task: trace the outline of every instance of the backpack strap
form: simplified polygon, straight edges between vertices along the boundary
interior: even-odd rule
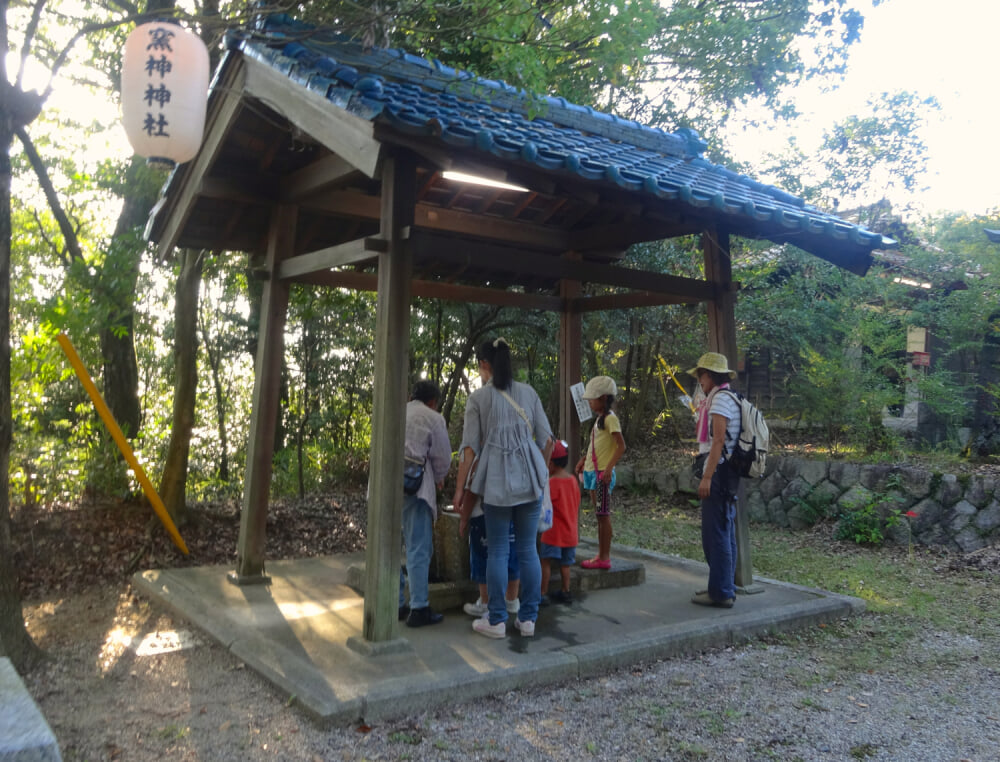
[[[742,404],[740,395],[736,392],[730,389],[719,389],[720,392],[724,392],[730,394],[737,406],[739,414],[738,418],[740,426],[739,431],[734,440],[738,442],[743,429],[742,422]],[[731,439],[727,427],[726,436],[726,440]]]

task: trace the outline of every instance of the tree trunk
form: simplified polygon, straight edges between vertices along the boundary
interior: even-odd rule
[[[638,364],[636,357],[637,349],[636,342],[637,322],[633,312],[629,316],[629,327],[628,346],[626,354],[626,365],[623,379],[619,379],[619,388],[627,402],[620,410],[619,414],[622,418],[621,424],[623,436],[628,440],[631,433],[631,425],[634,400],[632,396],[633,386],[632,378],[634,366]]]
[[[443,416],[449,424],[463,373],[475,351],[475,342],[474,338],[467,338],[459,350],[459,355],[451,374],[444,395],[444,404],[441,410]]]
[[[9,493],[9,462],[12,444],[12,425],[10,315],[11,237],[11,171],[10,151],[15,131],[23,120],[19,119],[14,106],[15,91],[8,85],[5,62],[0,61],[0,654],[8,657],[18,671],[23,672],[32,666],[40,656],[40,652],[26,631],[13,558]],[[7,52],[6,21],[4,17],[0,49]]]
[[[160,489],[161,500],[177,526],[187,523],[186,484],[191,437],[194,423],[197,392],[197,326],[199,291],[202,278],[203,252],[184,248],[177,253],[180,269],[175,288],[175,335],[174,339],[175,385],[171,434]]]
[[[217,473],[219,480],[224,483],[229,483],[228,441],[226,423],[226,403],[224,390],[220,373],[221,365],[221,351],[217,351],[212,345],[207,325],[202,324],[202,338],[208,363],[211,373],[215,398],[216,414],[216,423],[219,440],[220,452]]]
[[[134,336],[134,308],[140,260],[137,255],[123,257],[108,256],[115,269],[115,281],[119,284],[112,294],[115,306],[110,309],[101,332],[101,347],[104,364],[103,375],[103,395],[116,420],[128,438],[135,438],[141,423],[141,409],[138,393],[138,374]],[[144,192],[151,184],[140,179],[145,159],[134,156],[126,176],[126,192],[123,206],[116,225],[112,246],[120,245],[131,255],[134,247],[126,243],[135,229],[144,226],[155,198]]]
[[[302,376],[300,392],[299,417],[296,428],[295,438],[299,497],[304,499],[306,488],[304,471],[306,459],[304,453],[304,447],[313,407],[313,397],[316,386],[316,348],[317,344],[315,310],[315,294],[310,292],[307,305],[302,314],[302,329],[300,347],[300,366],[302,370]]]

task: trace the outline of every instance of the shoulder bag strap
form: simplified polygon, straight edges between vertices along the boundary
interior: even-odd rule
[[[599,473],[598,461],[596,454],[596,438],[597,420],[595,420],[591,430],[591,452],[595,473]]]
[[[506,390],[497,389],[504,397],[515,409],[530,429],[531,425],[530,421],[525,411],[513,398]]]

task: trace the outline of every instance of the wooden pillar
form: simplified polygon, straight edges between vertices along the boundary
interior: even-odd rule
[[[363,630],[364,641],[383,642],[396,638],[401,545],[402,479],[404,453],[406,389],[411,295],[412,255],[403,230],[412,225],[416,200],[416,167],[412,154],[387,155],[383,162],[381,197],[381,235],[388,243],[386,251],[379,254],[371,456],[370,460]]]
[[[728,234],[713,229],[704,231],[702,238],[706,278],[716,289],[715,299],[708,303],[709,349],[726,355],[730,368],[736,367],[737,357],[737,348],[735,324],[735,291],[733,286]]]
[[[263,288],[251,418],[247,450],[244,492],[235,572],[229,578],[238,584],[267,583],[264,567],[264,554],[268,505],[272,472],[275,435],[279,411],[279,401],[289,286],[277,279],[277,270],[281,260],[292,253],[296,234],[297,206],[281,205],[273,209],[265,263],[267,278]]]
[[[716,298],[708,303],[709,349],[726,355],[730,369],[737,367],[738,355],[736,337],[735,314],[736,291],[732,279],[729,236],[727,232],[714,229],[703,231],[702,242],[704,255],[706,279],[716,287]],[[737,497],[738,503],[736,533],[738,555],[735,576],[736,587],[746,590],[753,584],[748,512],[745,502],[745,488],[741,481]]]
[[[580,432],[581,426],[574,402],[570,393],[570,387],[582,380],[582,315],[574,305],[574,300],[580,296],[582,289],[580,281],[563,279],[560,283],[560,295],[564,301],[560,316],[559,343],[559,414],[557,437],[563,437],[568,443],[568,463],[571,471],[580,456]],[[566,259],[579,261],[580,255],[575,252],[570,252],[565,255]]]

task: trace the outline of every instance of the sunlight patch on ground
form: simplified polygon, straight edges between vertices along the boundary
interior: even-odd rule
[[[150,633],[134,644],[135,653],[139,657],[154,655],[187,649],[200,645],[200,641],[189,631],[179,630],[159,631]]]
[[[363,605],[363,599],[336,600],[323,604],[312,601],[299,603],[293,602],[282,603],[277,606],[285,620],[294,620],[322,615],[351,608],[355,608]]]
[[[132,634],[120,627],[116,627],[108,633],[101,652],[101,664],[105,669],[110,668],[117,659],[127,650],[132,650],[137,657],[153,656],[178,651],[197,646],[201,643],[191,632],[182,630],[167,630],[150,632],[141,637]]]

